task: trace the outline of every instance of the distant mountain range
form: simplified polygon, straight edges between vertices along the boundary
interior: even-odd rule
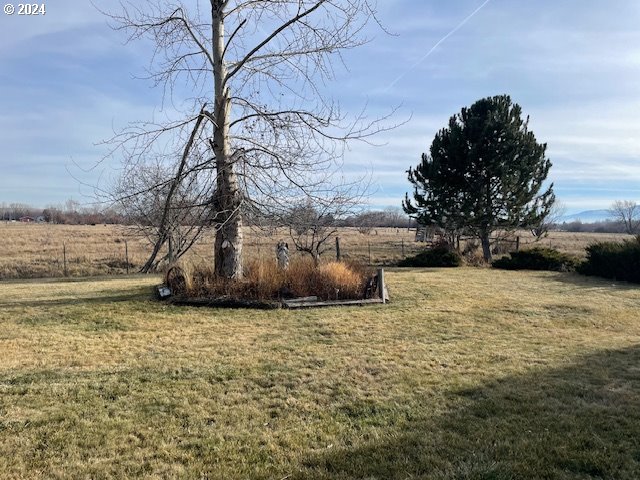
[[[565,222],[570,223],[578,220],[584,223],[592,223],[606,220],[611,219],[611,215],[608,209],[601,209],[599,210],[590,210],[581,212],[574,214],[562,216],[559,220],[560,223]]]

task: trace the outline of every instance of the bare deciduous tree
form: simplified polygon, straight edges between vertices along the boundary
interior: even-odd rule
[[[337,234],[340,219],[353,212],[359,197],[350,197],[339,194],[330,198],[326,198],[320,201],[308,201],[292,208],[283,219],[283,222],[289,230],[290,237],[297,251],[309,254],[313,258],[315,263],[319,263],[321,255],[331,248],[329,240]]]
[[[559,223],[561,219],[566,213],[566,206],[561,202],[556,201],[550,208],[546,215],[541,216],[536,224],[530,227],[530,231],[537,241],[547,236],[550,229]]]
[[[389,117],[368,120],[363,112],[350,119],[340,112],[339,105],[326,95],[325,82],[334,78],[335,60],[342,61],[341,52],[364,44],[363,30],[370,21],[376,21],[375,0],[212,0],[174,1],[146,0],[139,2],[123,2],[119,13],[107,13],[116,29],[127,32],[130,41],[145,38],[156,46],[149,70],[149,78],[164,89],[167,105],[164,120],[134,124],[119,133],[112,139],[114,151],[123,153],[127,167],[133,168],[151,154],[162,156],[174,173],[173,178],[179,183],[192,172],[214,171],[215,193],[211,206],[216,233],[214,255],[216,273],[228,279],[242,277],[243,210],[249,202],[252,209],[285,210],[289,198],[319,197],[331,187],[328,172],[335,171],[347,141],[357,139],[365,141],[384,128],[381,122]]]
[[[356,217],[354,220],[358,232],[364,235],[369,235],[375,227],[381,224],[381,212],[370,212],[364,212]]]
[[[201,179],[202,175],[191,175],[178,181],[166,167],[158,162],[149,161],[138,164],[136,168],[127,170],[126,175],[121,175],[111,190],[114,202],[123,210],[127,221],[133,225],[136,234],[145,237],[153,248],[141,270],[142,274],[157,270],[160,265],[173,263],[184,255],[206,231],[211,222],[211,210],[210,205],[213,195],[209,179]]]
[[[640,206],[634,201],[630,201],[626,200],[622,201],[617,200],[611,206],[609,212],[616,221],[623,225],[625,232],[632,235],[637,234],[640,230]]]

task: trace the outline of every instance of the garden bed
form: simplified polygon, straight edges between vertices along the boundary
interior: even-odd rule
[[[159,299],[166,300],[173,305],[220,308],[246,308],[266,310],[283,308],[288,309],[296,309],[322,307],[379,304],[384,304],[390,299],[384,278],[384,269],[380,268],[376,273],[366,280],[362,293],[362,298],[338,298],[334,299],[322,298],[316,295],[301,297],[268,299],[246,298],[240,298],[232,295],[206,296],[191,296],[184,293],[185,280],[177,276],[175,269],[173,274],[168,276],[169,280],[166,285],[156,286],[156,293]],[[177,294],[173,294],[175,290],[179,290]]]
[[[358,306],[387,303],[380,298],[376,298],[355,300],[314,300],[294,299],[279,301],[259,301],[243,300],[227,298],[193,298],[177,297],[169,299],[169,303],[174,305],[185,306],[223,308],[244,308],[264,310],[285,309],[296,309],[326,307],[345,306]]]

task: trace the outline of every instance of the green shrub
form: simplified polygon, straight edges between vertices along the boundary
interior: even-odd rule
[[[560,271],[570,271],[575,269],[578,262],[576,258],[572,256],[558,251],[554,249],[541,247],[534,248],[510,253],[510,257],[505,256],[492,262],[492,266],[496,268],[511,270],[537,270]]]
[[[405,259],[399,262],[398,266],[403,267],[459,267],[462,263],[462,257],[460,253],[445,246],[436,246],[436,247],[423,251],[414,256]]]
[[[609,242],[601,242],[587,246],[587,260],[578,268],[578,272],[585,275],[590,275],[619,280],[640,283],[640,235],[633,240],[627,240],[621,243]]]

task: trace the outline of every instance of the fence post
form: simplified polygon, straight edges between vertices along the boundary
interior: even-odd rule
[[[128,243],[126,239],[125,241],[125,256],[126,266],[126,270],[127,276],[129,273],[129,262],[128,247]]]
[[[340,261],[341,257],[340,244],[339,237],[336,237],[335,242],[336,240],[336,257],[337,261]]]
[[[370,266],[372,262],[371,259],[371,244],[369,240],[368,243],[368,250],[369,260],[369,264]]]
[[[385,283],[384,270],[385,269],[382,268],[378,269],[378,286],[380,297],[382,301],[383,304],[386,303],[385,288]]]
[[[404,239],[402,239],[401,247],[402,251],[402,257],[404,260],[405,256],[405,250]]]
[[[67,266],[66,247],[66,243],[64,242],[63,242],[63,275],[66,277],[68,275]]]
[[[520,236],[517,236],[516,239],[516,252],[518,252],[520,247]]]

